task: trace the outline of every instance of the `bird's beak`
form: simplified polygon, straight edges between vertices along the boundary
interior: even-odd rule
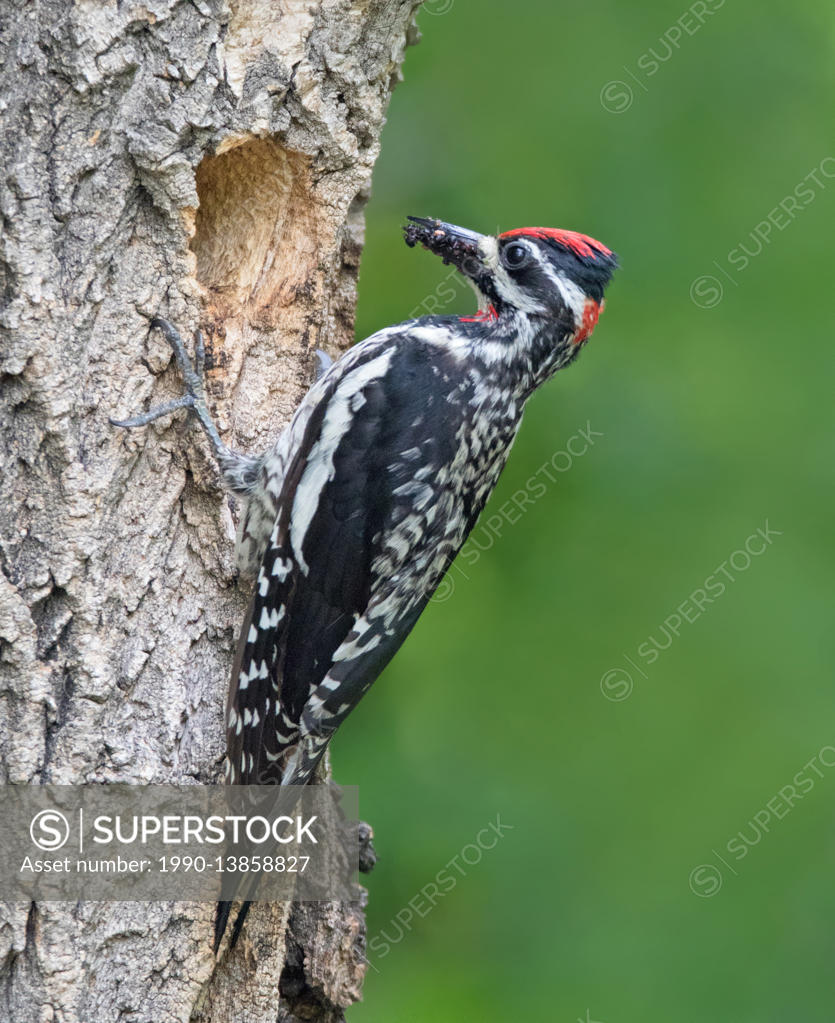
[[[445,264],[451,263],[464,274],[473,279],[478,279],[485,269],[485,260],[479,244],[486,236],[433,218],[421,218],[408,216],[409,224],[403,228],[406,242],[410,247],[420,242],[427,249],[440,256]]]

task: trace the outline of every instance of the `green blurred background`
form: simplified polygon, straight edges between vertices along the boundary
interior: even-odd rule
[[[485,516],[500,515],[499,529],[476,528],[479,549],[466,551],[401,652],[334,742],[338,780],[360,785],[362,816],[375,826],[380,863],[368,880],[370,960],[364,1003],[348,1012],[352,1023],[491,1020],[718,1021],[753,1023],[835,1020],[833,823],[835,726],[832,701],[833,211],[835,207],[832,4],[811,0],[793,6],[750,0],[684,5],[430,0],[419,16],[424,41],[406,57],[405,82],[395,92],[375,178],[361,278],[358,337],[420,312],[421,303],[453,294],[445,311],[472,312],[473,298],[432,255],[403,246],[399,229],[406,214],[431,215],[485,231],[537,224],[579,229],[611,245],[622,261],[596,334],[576,365],[533,398],[510,462]],[[687,599],[765,523],[782,534],[708,606],[668,644],[662,624]],[[588,425],[598,436],[519,518],[505,502]],[[432,909],[418,893],[456,856],[443,895]],[[498,817],[509,829],[492,849],[478,849],[476,835]],[[653,637],[666,648],[650,666],[638,649]],[[793,807],[777,796],[800,773]],[[742,270],[741,245],[757,255]]]

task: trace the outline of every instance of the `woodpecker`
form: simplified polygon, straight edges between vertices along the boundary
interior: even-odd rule
[[[472,285],[478,298],[478,312],[467,316],[424,316],[378,331],[325,368],[272,448],[259,457],[239,455],[224,445],[209,415],[202,383],[203,347],[199,334],[194,366],[177,331],[164,320],[154,320],[172,346],[186,385],[183,398],[116,425],[135,428],[182,407],[192,409],[212,444],[227,489],[247,500],[239,528],[237,551],[240,570],[255,577],[254,591],[237,649],[227,712],[227,782],[234,784],[304,785],[311,780],[331,738],[403,643],[473,527],[504,466],[530,395],[556,372],[574,361],[595,327],[617,258],[604,244],[574,231],[532,227],[486,236],[435,219],[411,217],[404,231],[407,245],[420,244],[456,267]],[[221,906],[216,933],[217,948],[229,914]]]

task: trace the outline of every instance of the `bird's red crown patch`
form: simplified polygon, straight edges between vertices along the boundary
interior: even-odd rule
[[[528,236],[552,241],[566,248],[581,258],[594,260],[599,255],[607,257],[613,257],[612,251],[602,243],[584,234],[573,231],[540,227],[528,227],[509,230],[498,237],[505,238],[520,236]]]

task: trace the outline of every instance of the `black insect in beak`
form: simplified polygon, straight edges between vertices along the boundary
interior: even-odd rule
[[[408,216],[409,224],[403,228],[406,244],[412,247],[419,243],[432,252],[440,256],[445,264],[451,264],[472,280],[476,285],[480,284],[486,273],[486,267],[483,255],[479,251],[479,244],[484,236],[475,232],[432,218],[421,218]]]

